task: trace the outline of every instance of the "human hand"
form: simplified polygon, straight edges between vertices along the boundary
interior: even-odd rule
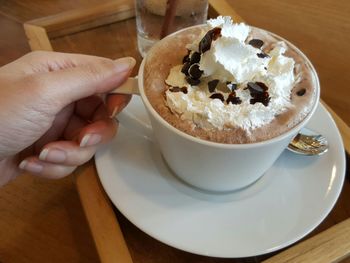
[[[106,105],[99,95],[107,92],[117,87],[127,79],[135,63],[134,58],[124,58],[113,61],[105,58],[83,55],[40,51],[30,53],[0,69],[0,186],[17,176],[21,169],[43,177],[54,178],[60,178],[69,174],[78,166],[88,161],[95,153],[98,145],[108,142],[116,134],[117,124],[112,117],[123,109],[130,100],[130,96],[122,95],[109,95],[106,99]]]

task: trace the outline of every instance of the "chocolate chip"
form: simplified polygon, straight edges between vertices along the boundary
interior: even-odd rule
[[[215,99],[220,99],[223,103],[224,101],[224,96],[222,94],[218,93],[215,93],[211,95],[210,98]]]
[[[306,92],[306,90],[307,89],[303,88],[299,90],[298,90],[296,94],[299,96],[303,96]]]
[[[260,58],[270,57],[267,55],[268,54],[261,52],[263,53],[259,53],[256,55]]]
[[[219,37],[221,36],[221,28],[217,27],[214,28],[208,31],[199,43],[199,51],[200,53],[204,53],[210,49],[212,41],[214,41]]]
[[[221,38],[221,28],[217,27],[211,30],[211,36],[213,41],[217,40],[220,36]]]
[[[251,94],[255,94],[262,93],[267,90],[267,89],[266,85],[261,82],[248,82],[248,88]],[[262,84],[264,85],[261,85]]]
[[[202,54],[203,53],[210,49],[212,40],[209,35],[206,34],[202,39],[199,44],[199,50]]]
[[[260,103],[261,103],[265,106],[268,106],[268,102],[269,103],[271,98],[269,96],[268,92],[263,92],[263,93],[253,96],[252,95],[252,99],[250,101],[251,104]]]
[[[263,46],[264,42],[262,40],[258,39],[253,39],[249,41],[248,44],[254,47],[259,49]]]
[[[250,101],[251,104],[255,104],[255,103],[259,102],[266,106],[267,106],[270,100],[270,98],[268,92],[267,93],[268,87],[262,82],[248,82],[247,87],[249,90],[252,98]]]
[[[235,83],[228,82],[227,85],[228,88],[232,91],[236,90],[237,88],[237,84]]]
[[[261,103],[265,106],[268,106],[268,102],[269,103],[271,98],[269,97],[265,99],[262,99],[258,97],[256,98],[254,98],[250,100],[250,103],[253,104],[257,103]]]
[[[217,85],[218,85],[219,81],[218,79],[213,79],[215,80],[212,80],[208,82],[208,86],[209,92],[213,93],[214,92]]]
[[[238,97],[230,97],[226,100],[227,104],[232,103],[234,105],[242,104],[240,103],[242,102],[241,99]]]
[[[187,94],[188,90],[187,92],[187,87],[180,87],[182,88],[176,86],[174,87],[169,88],[169,91],[174,92],[184,92],[182,93]]]
[[[191,55],[190,62],[192,64],[201,62],[200,61],[200,56],[201,56],[199,52],[195,52]]]
[[[181,70],[181,72],[185,74],[187,76],[190,74],[188,72],[191,65],[190,62],[186,62],[183,66]]]
[[[187,77],[185,78],[188,83],[193,86],[195,86],[199,84],[200,84],[200,80],[198,79],[193,79],[189,76],[185,76]]]
[[[190,56],[189,58],[190,50],[188,50],[188,54],[183,57],[182,63],[185,64],[186,62],[190,62]]]
[[[199,69],[199,64],[197,63],[192,65],[191,65],[188,71],[189,74],[192,79],[199,79],[202,75],[203,73],[204,72]]]
[[[190,61],[189,55],[187,55],[183,57],[182,64],[186,64],[185,63]]]
[[[181,88],[176,86],[169,88],[169,91],[174,92],[180,92],[181,90]]]
[[[254,82],[261,87],[265,92],[266,90],[267,92],[268,88],[265,83],[261,82]]]
[[[242,101],[241,100],[239,97],[236,97],[236,93],[234,91],[230,93],[226,101],[227,104],[231,103],[235,105],[240,104],[241,104]]]

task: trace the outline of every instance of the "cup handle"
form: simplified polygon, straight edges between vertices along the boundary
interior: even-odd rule
[[[122,85],[115,89],[109,92],[111,94],[133,94],[140,95],[139,89],[138,86],[138,81],[137,77],[129,77]]]
[[[130,114],[127,110],[123,110],[125,111],[120,112],[117,117],[118,121],[126,128],[135,132],[139,135],[142,136],[147,139],[153,141],[153,135],[152,126],[148,123],[141,120],[137,118],[132,114]],[[134,77],[130,77],[129,79],[120,86],[114,90],[108,93],[111,94],[129,94],[140,95],[139,89],[138,86],[138,81],[137,77],[133,78]]]

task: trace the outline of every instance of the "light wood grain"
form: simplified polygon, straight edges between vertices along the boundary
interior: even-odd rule
[[[236,22],[243,22],[243,20],[241,16],[239,15],[238,14],[226,0],[209,0],[209,8],[208,13],[209,17],[216,17],[220,15],[225,16],[231,16],[232,20]]]
[[[98,180],[95,169],[93,169],[93,163],[89,166],[85,166],[76,171],[77,179],[77,187],[90,228],[92,232],[99,255],[102,263],[107,263],[111,262],[132,263],[132,259],[131,257],[118,222],[110,202]]]
[[[51,51],[53,50],[49,39],[45,28],[38,26],[30,24],[24,24],[24,28],[28,41],[29,44],[32,51],[39,50]]]
[[[275,256],[263,262],[266,263],[278,263],[291,262],[289,263],[303,262],[324,263],[339,262],[350,254],[350,219],[348,219],[307,240]]]
[[[112,1],[96,5],[96,4],[82,8],[78,8],[53,15],[40,18],[26,22],[25,25],[32,25],[45,28],[47,35],[51,38],[74,33],[98,26],[114,23],[133,17],[135,15],[134,6],[134,2],[131,0],[122,0],[118,1]]]
[[[35,0],[26,1],[20,0],[0,0],[0,13],[6,17],[12,20],[22,24],[28,21],[39,18],[55,15],[62,12],[79,8],[85,8],[94,5],[99,5],[104,3],[113,1],[117,2],[120,0],[75,0],[71,1],[63,0],[49,0],[51,1]]]
[[[73,262],[96,263],[99,259],[79,198],[76,188],[74,177],[70,176],[61,180],[54,181],[40,178],[25,174],[0,189],[0,262],[5,263],[13,263],[48,262],[52,263]]]

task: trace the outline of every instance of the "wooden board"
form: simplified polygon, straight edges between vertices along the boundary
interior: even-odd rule
[[[135,24],[133,6],[133,1],[124,0],[122,1],[103,2],[97,8],[89,6],[74,10],[70,10],[51,16],[29,21],[24,26],[32,50],[54,50],[68,52],[76,52],[116,58],[122,56],[135,56],[139,65],[141,58],[136,48]],[[99,182],[93,162],[91,162],[74,172],[79,193],[96,246],[102,262],[218,262],[222,260],[194,255],[174,249],[151,238],[136,228],[114,209]],[[350,186],[348,181],[336,206],[330,215],[311,235],[322,232],[310,239],[300,243],[274,257],[270,255],[243,260],[251,260],[258,262],[268,257],[270,262],[285,262],[282,260],[297,260],[315,256],[312,252],[317,251],[316,258],[338,260],[348,254],[350,248],[340,233],[347,230],[349,226],[350,209],[347,201],[350,197]],[[225,0],[211,0],[209,14],[214,17],[218,14],[231,15],[237,21],[243,20]],[[332,110],[331,112],[343,136],[346,149],[350,152],[350,129]],[[337,247],[337,252],[330,253],[329,248]],[[231,260],[230,262],[242,262],[242,260]],[[343,221],[339,226],[334,224]]]

